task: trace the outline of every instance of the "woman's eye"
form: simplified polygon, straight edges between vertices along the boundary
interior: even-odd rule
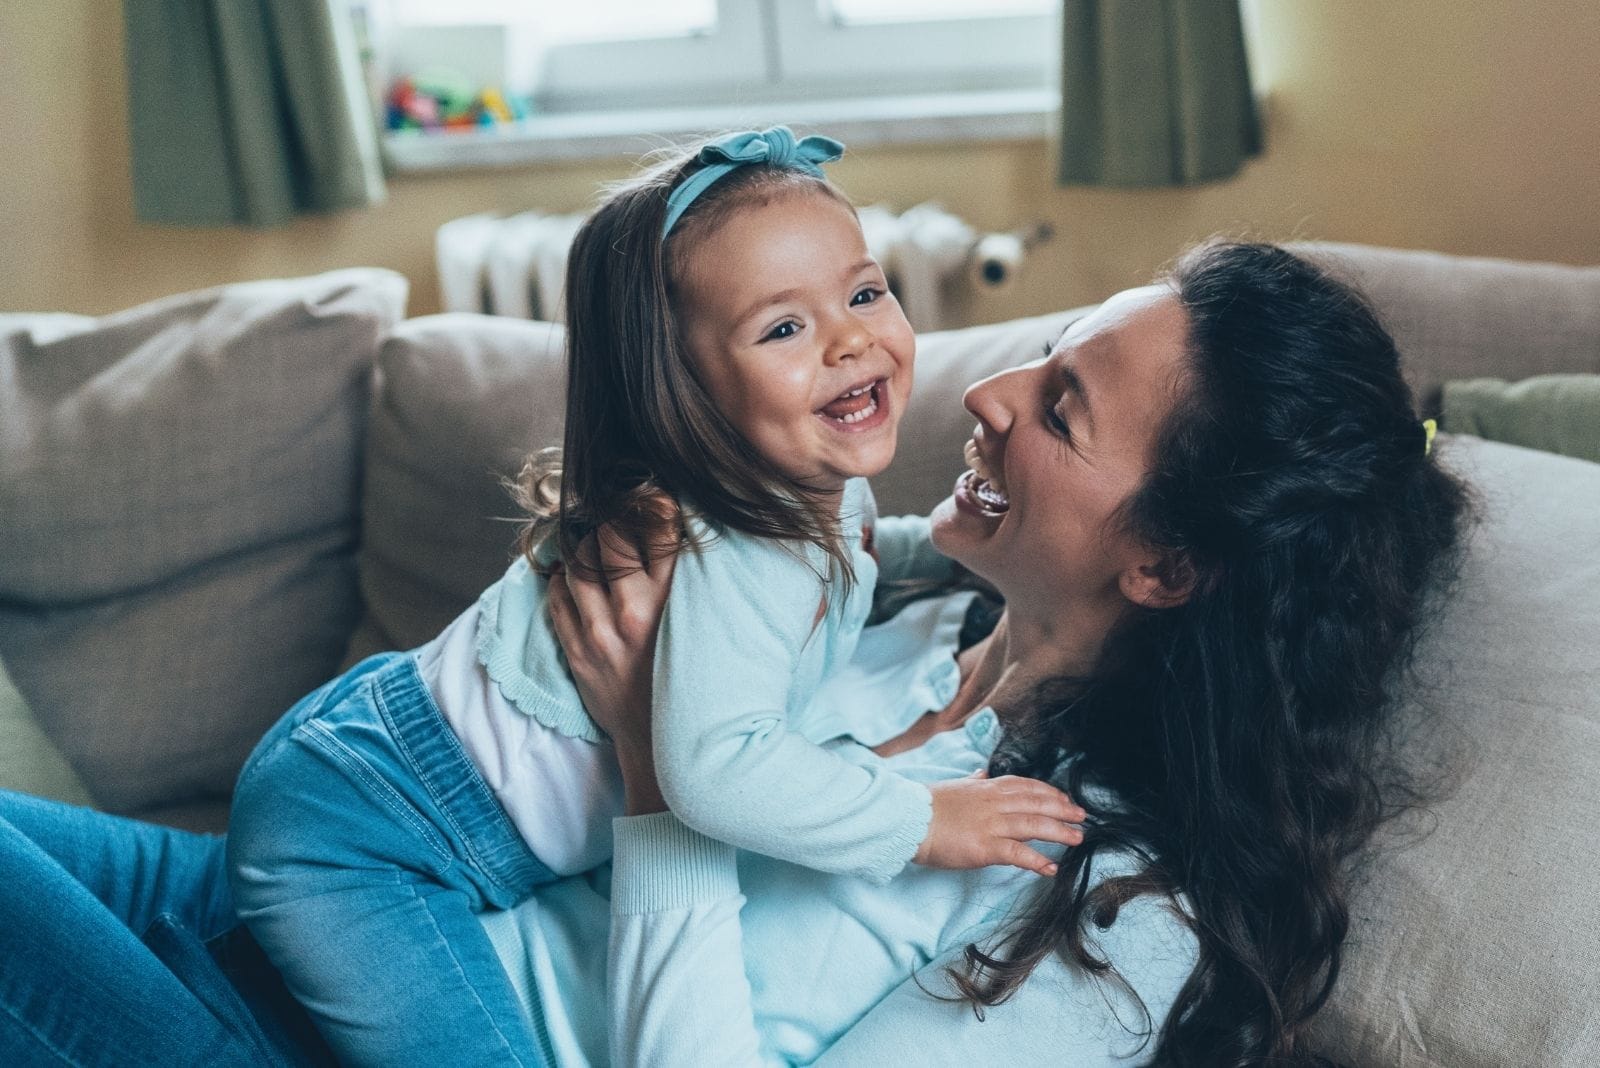
[[[795,335],[799,329],[799,324],[791,320],[787,320],[776,325],[763,337],[762,341],[777,340],[783,340]]]
[[[1055,406],[1051,406],[1046,409],[1046,422],[1062,437],[1070,439],[1071,435],[1070,428]]]
[[[874,287],[869,287],[857,292],[851,299],[851,306],[861,306],[875,302],[883,295],[883,291]]]

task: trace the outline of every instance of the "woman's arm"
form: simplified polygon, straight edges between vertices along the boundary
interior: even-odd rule
[[[754,1018],[751,991],[744,971],[739,913],[742,904],[732,848],[699,835],[668,814],[617,819],[608,986],[613,1063],[665,1065],[712,1064],[764,1068],[792,1063],[763,1046]],[[1125,905],[1115,925],[1091,937],[1090,946],[1117,968],[1134,994],[1113,980],[1096,978],[1054,956],[1048,957],[1005,1003],[986,1009],[981,1022],[967,1002],[940,999],[955,992],[944,968],[960,961],[964,945],[989,933],[978,929],[959,938],[952,949],[882,999],[814,1063],[829,1066],[919,1062],[960,1064],[1067,1063],[1087,1068],[1143,1062],[1194,962],[1197,943],[1184,923],[1164,901],[1143,896]]]
[[[674,571],[670,559],[614,580],[605,587],[560,575],[551,583],[551,613],[585,706],[613,740],[624,783],[626,816],[615,820],[607,991],[612,1063],[666,1065],[713,1063],[737,1066],[762,1064],[748,981],[744,971],[738,914],[744,900],[738,886],[734,848],[691,830],[668,811],[656,778],[651,733],[651,669],[656,632]]]
[[[611,1059],[614,1064],[670,1066],[704,1064],[751,1066],[784,1063],[764,1053],[755,1024],[751,990],[744,969],[739,912],[745,900],[740,892],[733,847],[698,834],[667,812],[614,820],[615,843],[607,983]]]
[[[956,993],[946,970],[952,964],[960,967],[965,946],[973,941],[992,949],[984,940],[992,932],[979,929],[962,936],[942,958],[933,961],[874,1006],[819,1059],[818,1065],[855,1065],[905,1062],[908,1042],[928,1052],[929,1062],[957,1064],[1070,1064],[1078,1068],[1140,1064],[1149,1058],[1159,1031],[1196,960],[1197,942],[1186,924],[1165,901],[1147,895],[1127,903],[1110,929],[1092,933],[1087,943],[1126,980],[1134,995],[1112,978],[1096,978],[1053,954],[1045,958],[1005,1003],[986,1008],[980,1021],[969,1002],[940,1000]]]

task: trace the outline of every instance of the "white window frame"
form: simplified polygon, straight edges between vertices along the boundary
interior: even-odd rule
[[[534,119],[515,128],[429,137],[389,134],[384,141],[391,164],[403,171],[634,155],[667,139],[717,129],[786,121],[798,127],[821,128],[855,145],[940,140],[1019,140],[1045,137],[1057,101],[1058,24],[1055,15],[847,24],[829,17],[818,0],[719,0],[715,32],[674,38],[588,42],[550,47],[539,56],[535,83],[532,56],[516,24],[470,28],[477,33],[500,31],[500,55],[483,67],[484,82],[498,80],[512,90],[533,88]],[[386,79],[394,70],[381,54],[378,67]]]
[[[850,24],[828,17],[817,0],[768,0],[774,9],[780,84],[799,92],[858,97],[920,93],[940,94],[1037,88],[1050,82],[1061,49],[1055,16],[1004,16],[881,23]]]

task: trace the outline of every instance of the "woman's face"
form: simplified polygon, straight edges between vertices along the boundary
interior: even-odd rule
[[[938,548],[996,586],[1012,612],[1059,613],[1082,605],[1121,610],[1127,601],[1147,599],[1139,578],[1159,557],[1124,530],[1117,510],[1140,485],[1152,462],[1156,436],[1171,411],[1182,380],[1188,316],[1169,287],[1151,286],[1119,293],[1066,331],[1047,357],[977,382],[966,391],[964,404],[978,420],[967,453],[969,469],[933,514],[933,541]]]

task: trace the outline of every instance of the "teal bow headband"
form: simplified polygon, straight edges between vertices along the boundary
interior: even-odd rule
[[[668,197],[666,217],[662,233],[664,239],[688,207],[715,182],[739,167],[756,164],[799,170],[820,178],[824,176],[820,164],[836,161],[842,156],[845,146],[837,140],[820,136],[810,136],[797,141],[792,131],[784,126],[776,126],[761,132],[749,131],[727,135],[705,145],[698,154],[698,160],[707,165],[690,176],[677,186]]]

